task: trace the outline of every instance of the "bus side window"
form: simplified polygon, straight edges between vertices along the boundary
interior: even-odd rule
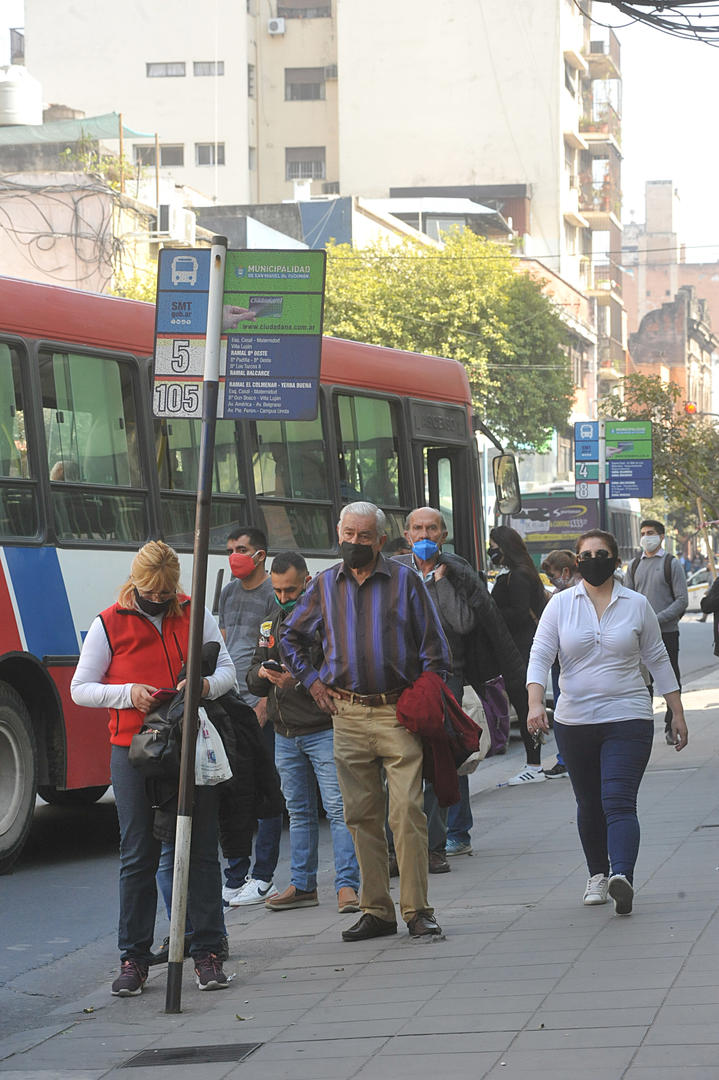
[[[378,398],[339,394],[337,398],[341,455],[340,462],[341,489],[343,501],[367,500],[383,507],[400,506],[398,432],[394,411],[389,401]]]
[[[34,483],[23,484],[22,480],[29,480],[28,454],[23,391],[20,360],[16,352],[7,345],[0,344],[0,536],[9,538],[32,537],[38,533],[37,495]]]

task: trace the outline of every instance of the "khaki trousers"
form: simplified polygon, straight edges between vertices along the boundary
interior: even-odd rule
[[[382,776],[384,766],[389,793],[389,822],[393,833],[400,876],[400,909],[403,920],[408,921],[419,912],[432,914],[427,898],[428,863],[426,818],[423,809],[421,739],[398,723],[395,705],[367,707],[336,699],[337,713],[334,718],[334,754],[344,806],[345,821],[353,838],[361,875],[360,903],[362,911],[392,922],[396,921],[395,907],[389,891],[388,850],[385,829],[386,798]]]

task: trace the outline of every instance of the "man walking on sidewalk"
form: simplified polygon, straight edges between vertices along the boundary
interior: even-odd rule
[[[679,652],[679,621],[688,606],[688,591],[686,577],[679,561],[664,550],[665,525],[657,520],[645,519],[640,526],[642,554],[636,557],[627,569],[624,585],[644,595],[657,615],[661,635],[681,691],[681,682],[678,658]],[[672,711],[667,706],[665,717],[665,735],[668,745],[675,745],[671,729]],[[649,693],[653,694],[653,684],[649,682]]]
[[[446,678],[451,666],[448,645],[425,585],[413,570],[381,554],[386,540],[386,515],[374,504],[356,501],[343,508],[337,528],[343,562],[320,573],[310,584],[302,600],[283,625],[279,639],[285,663],[323,711],[334,716],[334,750],[346,821],[354,840],[361,873],[361,919],[341,935],[345,941],[357,941],[397,933],[397,920],[389,888],[388,846],[385,831],[385,793],[382,780],[383,765],[389,790],[389,820],[394,836],[400,872],[400,911],[413,938],[442,934],[427,899],[427,825],[422,802],[422,740],[397,722],[396,706],[401,692],[427,670]],[[319,669],[312,657],[318,635],[324,654]]]
[[[274,556],[271,573],[277,612],[261,624],[257,646],[247,676],[247,684],[251,692],[267,699],[267,717],[275,732],[275,758],[290,819],[290,885],[281,894],[268,898],[264,905],[273,912],[317,905],[318,829],[317,784],[330,825],[335,863],[335,886],[339,913],[359,912],[359,869],[351,836],[344,821],[342,801],[333,754],[332,718],[318,706],[311,695],[282,664],[278,640],[282,624],[304,593],[310,578],[305,560],[298,551],[285,551]],[[317,667],[322,663],[321,647],[317,642],[311,658]]]

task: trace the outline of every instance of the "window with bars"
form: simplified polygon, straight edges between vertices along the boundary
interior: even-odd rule
[[[224,61],[195,61],[193,64],[193,74],[198,77],[215,76],[224,76]]]
[[[305,179],[325,179],[325,147],[286,147],[285,152],[286,167],[285,172],[286,180]]]
[[[325,70],[322,66],[315,68],[285,68],[285,101],[325,100]]]
[[[195,160],[197,166],[220,165],[225,165],[225,143],[195,143]]]
[[[186,73],[186,67],[185,62],[150,62],[146,64],[146,77],[150,78],[173,77],[184,77]]]
[[[314,18],[331,17],[331,3],[323,0],[279,0],[277,12],[277,16],[287,18]]]

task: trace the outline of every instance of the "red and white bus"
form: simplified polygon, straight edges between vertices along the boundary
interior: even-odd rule
[[[149,538],[163,538],[180,553],[185,584],[190,583],[200,431],[199,420],[154,420],[151,411],[154,305],[0,277],[0,873],[18,856],[29,830],[37,792],[50,803],[90,803],[98,800],[109,784],[109,755],[104,715],[75,707],[68,690],[84,635],[96,613],[113,600],[127,575],[132,553]],[[319,411],[316,421],[217,422],[208,585],[210,607],[224,571],[226,534],[240,523],[258,524],[268,533],[270,550],[298,547],[315,569],[336,558],[335,526],[342,503],[363,497],[385,510],[392,535],[400,535],[407,511],[422,503],[440,507],[449,525],[449,546],[477,565],[481,560],[482,510],[469,385],[463,366],[456,361],[324,338]]]

